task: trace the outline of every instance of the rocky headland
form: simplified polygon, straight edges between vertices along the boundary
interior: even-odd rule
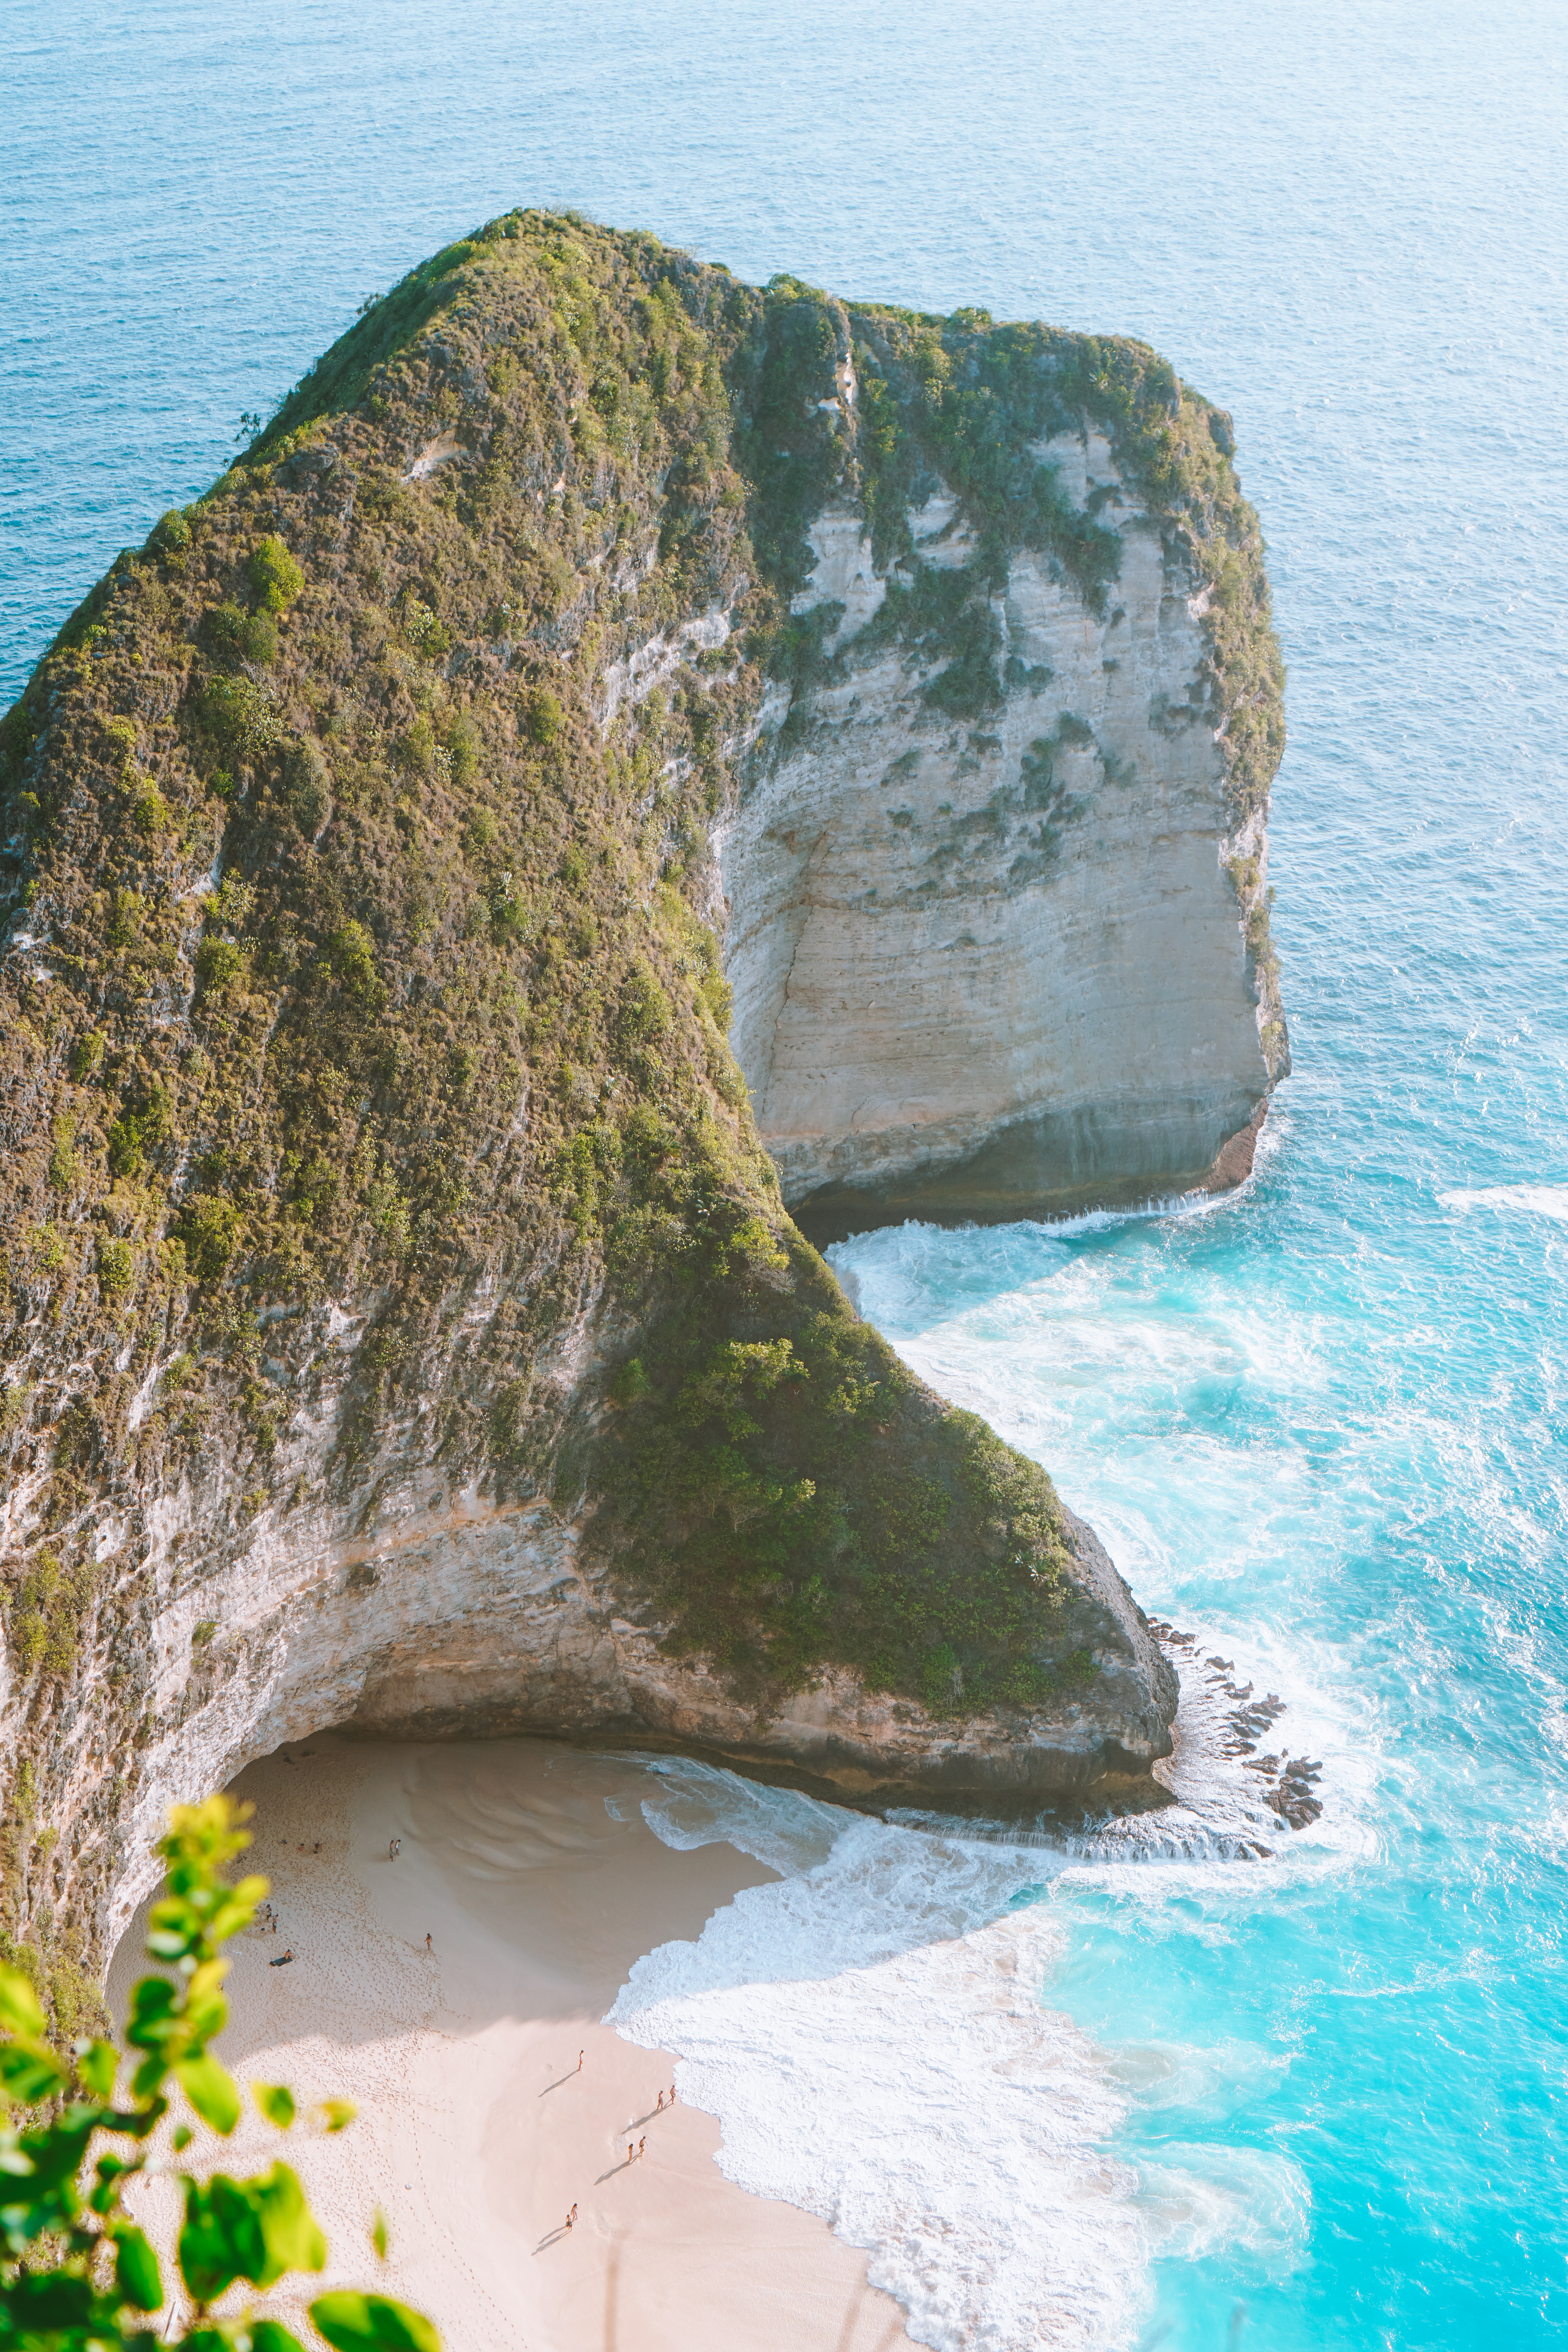
[[[0,1116],[5,1138],[4,1948],[27,1959],[68,2027],[137,1898],[166,1805],[328,1724],[381,1735],[526,1730],[689,1746],[857,1798],[1037,1803],[1138,1780],[1169,1747],[1175,1674],[1113,1566],[1041,1470],[926,1390],[858,1316],[806,1237],[905,1214],[997,1215],[1239,1181],[1286,1047],[1268,929],[1264,814],[1281,742],[1280,676],[1256,520],[1235,486],[1229,424],[1142,344],[840,302],[788,279],[759,291],[643,237],[528,213],[498,220],[414,272],[324,356],[234,470],[118,562],[68,625],[0,730],[5,836]]]

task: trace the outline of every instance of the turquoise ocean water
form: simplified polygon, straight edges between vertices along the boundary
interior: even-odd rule
[[[1568,647],[1568,13],[1551,5],[1129,4],[1113,13],[1046,4],[540,6],[286,0],[268,12],[184,0],[13,0],[5,17],[0,260],[0,688],[13,692],[59,621],[118,550],[219,471],[243,409],[267,410],[369,295],[451,236],[516,202],[570,203],[764,277],[784,268],[836,289],[1144,335],[1237,418],[1244,483],[1263,514],[1289,677],[1290,740],[1271,824],[1277,927],[1296,1058],[1253,1186],[1218,1211],[954,1234],[906,1227],[845,1245],[867,1308],[920,1368],[1045,1459],[1145,1600],[1289,1703],[1279,1739],[1323,1761],[1324,1820],[1260,1864],[1217,1860],[1223,1773],[1184,1853],[1026,1855],[896,1827],[826,1863],[798,1822],[792,1933],[763,1961],[734,1940],[690,1981],[710,2007],[714,2095],[742,2177],[791,2189],[743,2155],[742,2024],[710,1989],[774,1976],[772,2048],[800,1986],[808,2039],[868,1969],[946,2060],[1000,1935],[1024,1936],[1046,2010],[1075,2020],[1080,2097],[1076,2251],[1044,2208],[1032,2239],[976,2209],[973,2240],[1001,2250],[953,2286],[910,2217],[876,2187],[877,2147],[851,2146],[833,2218],[862,2236],[934,2344],[1521,2349],[1568,2336],[1568,935],[1563,887]],[[961,2193],[1013,2204],[1030,2146],[1000,2109]],[[954,1931],[975,1938],[968,1977],[929,1958]],[[1126,2293],[1091,2292],[1096,2248]]]

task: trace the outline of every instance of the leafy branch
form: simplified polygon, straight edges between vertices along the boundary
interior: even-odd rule
[[[0,2352],[158,2352],[167,2344],[193,2352],[307,2352],[287,2326],[251,2309],[219,2316],[212,2307],[240,2280],[263,2292],[293,2272],[321,2273],[328,2249],[296,2173],[281,2161],[247,2180],[215,2172],[206,2179],[151,2157],[149,2142],[177,2092],[202,2122],[226,2137],[241,2116],[240,2089],[208,2047],[227,2021],[221,1946],[251,1921],[268,1882],[254,1874],[230,1884],[224,1867],[251,1842],[242,1824],[250,1810],[220,1794],[197,1806],[174,1808],[159,1851],[168,1864],[165,1892],[150,1915],[147,1952],[174,1973],[144,1977],[133,1988],[122,2050],[107,2039],[78,2041],[69,2063],[46,2042],[44,2013],[26,1978],[0,1967],[0,2095],[38,2119],[0,2128]],[[438,2333],[426,2317],[386,2296],[333,2291],[310,2304],[313,2327],[336,2352],[441,2352]],[[184,2333],[164,2337],[149,2324],[166,2301],[162,2264],[151,2242],[121,2206],[128,2183],[153,2171],[173,2172],[184,2187],[184,2215],[175,2258],[192,2311]],[[285,2086],[253,2084],[258,2110],[280,2131],[295,2123],[296,2101]],[[353,2120],[353,2105],[332,2099],[315,2111],[330,2132]],[[183,2120],[171,2134],[176,2157],[195,2137]]]

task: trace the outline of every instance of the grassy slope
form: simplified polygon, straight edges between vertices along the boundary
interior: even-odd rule
[[[1213,702],[1225,709],[1237,809],[1259,801],[1279,756],[1279,675],[1255,520],[1234,490],[1223,424],[1142,346],[839,305],[784,280],[762,294],[642,238],[529,214],[498,222],[417,270],[327,353],[235,471],[117,565],[68,625],[0,731],[9,885],[32,946],[7,959],[0,1071],[9,1324],[3,1439],[26,1494],[6,1565],[11,1647],[44,1709],[97,1622],[91,1530],[195,1469],[226,1482],[241,1517],[277,1485],[277,1381],[295,1372],[284,1308],[331,1295],[371,1314],[331,1475],[353,1495],[387,1417],[435,1380],[443,1458],[505,1493],[585,1494],[597,1538],[671,1624],[671,1646],[713,1653],[743,1689],[780,1688],[830,1659],[951,1707],[1040,1696],[1082,1670],[1058,1597],[1067,1553],[1048,1479],[910,1380],[788,1223],[724,1039],[728,997],[701,906],[706,825],[728,795],[764,676],[820,663],[821,621],[789,622],[809,518],[838,483],[867,497],[883,561],[904,545],[903,506],[942,469],[985,531],[973,576],[889,602],[938,714],[984,709],[998,680],[982,615],[988,572],[1022,537],[1047,549],[1091,598],[1115,594],[1109,535],[1063,509],[1025,451],[1029,437],[1091,414],[1105,425],[1215,592]],[[736,630],[601,732],[605,667],[632,646],[718,605]],[[590,1307],[602,1352],[575,1393],[550,1375],[552,1343]],[[862,384],[858,435],[820,405],[851,354]],[[434,443],[463,457],[410,480],[410,460]],[[132,1433],[127,1407],[156,1365],[152,1408]]]

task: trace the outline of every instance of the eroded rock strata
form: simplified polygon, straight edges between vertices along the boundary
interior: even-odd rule
[[[933,719],[921,670],[897,643],[839,622],[831,673],[767,715],[799,730],[786,745],[763,734],[753,784],[725,831],[723,873],[731,918],[727,963],[738,997],[732,1039],[787,1200],[818,1238],[902,1215],[994,1219],[1166,1196],[1212,1181],[1222,1188],[1286,1058],[1271,971],[1249,950],[1245,918],[1268,887],[1261,814],[1234,805],[1215,720],[1201,585],[1161,548],[1160,519],[1127,495],[1101,436],[1040,443],[1041,460],[1115,494],[1118,604],[1098,614],[1040,551],[1014,551],[994,595],[999,689],[960,724]],[[829,515],[811,534],[819,554],[807,594],[827,600],[853,516]],[[921,562],[973,562],[974,541],[947,528],[934,541],[915,537]],[[940,521],[952,503],[936,495],[910,522]]]
[[[1234,488],[1226,425],[1143,346],[839,304],[786,280],[759,292],[643,238],[522,214],[437,256],[353,328],[209,496],[124,555],[67,626],[1,730],[8,906],[0,1047],[5,1154],[4,1937],[45,1979],[65,2025],[135,1898],[164,1804],[328,1722],[417,1733],[527,1728],[681,1742],[859,1795],[1037,1801],[1144,1772],[1169,1747],[1174,1678],[1114,1568],[1037,1467],[923,1388],[856,1314],[787,1212],[768,1140],[794,1198],[984,1177],[986,1151],[1035,1154],[996,1193],[1199,1171],[1254,1116],[1283,1054],[1267,936],[1262,816],[1279,743],[1279,676],[1255,522]],[[942,984],[963,1049],[940,1036]]]
[[[1210,452],[1204,453],[1222,556],[1192,529],[1189,480],[1086,412],[1019,397],[1015,377],[997,365],[1003,397],[983,411],[1011,504],[987,517],[943,478],[942,436],[917,408],[894,532],[879,550],[878,493],[852,473],[807,527],[811,568],[792,599],[812,656],[768,697],[745,793],[722,829],[735,1048],[788,1202],[819,1240],[895,1216],[994,1219],[1228,1187],[1249,1172],[1257,1129],[1289,1053],[1267,923],[1267,790],[1279,757],[1278,665],[1267,631],[1216,637],[1215,613],[1261,595],[1256,526]],[[847,362],[837,375],[847,439],[858,440],[859,378]],[[1227,420],[1200,412],[1184,428],[1229,446]]]

